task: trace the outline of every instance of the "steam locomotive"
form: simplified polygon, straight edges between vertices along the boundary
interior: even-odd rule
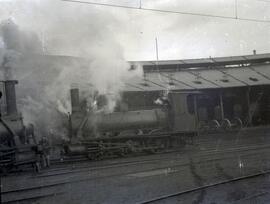
[[[187,98],[199,94],[195,91],[191,92],[170,92],[167,97],[160,97],[159,100],[163,103],[152,109],[144,110],[135,110],[117,111],[109,113],[86,109],[84,100],[80,100],[78,88],[71,88],[71,98],[72,112],[69,118],[70,142],[65,148],[67,154],[84,154],[91,158],[96,159],[108,154],[125,154],[129,152],[141,152],[145,151],[150,152],[163,151],[167,149],[185,145],[187,141],[192,142],[191,138],[197,134],[196,115],[188,111],[188,102]]]
[[[23,119],[22,114],[18,113],[16,99],[15,86],[18,82],[15,80],[9,80],[5,81],[1,81],[0,85],[1,93],[0,91],[1,101],[0,126],[0,173],[6,173],[12,169],[27,165],[33,166],[38,171],[40,167],[40,155],[42,154],[42,150],[37,144],[34,134],[34,129],[32,124],[27,126],[23,123]]]

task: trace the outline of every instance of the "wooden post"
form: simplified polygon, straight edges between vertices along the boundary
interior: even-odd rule
[[[250,125],[252,126],[252,118],[250,110],[250,87],[248,87],[246,93],[247,108],[248,118],[247,122],[247,126]]]
[[[197,132],[197,136],[199,136],[199,124],[198,111],[197,96],[195,93],[194,98],[194,107],[195,121],[195,128]],[[193,143],[193,138],[192,141]]]
[[[220,104],[221,118],[223,121],[224,117],[224,113],[223,100],[222,92],[219,93]]]
[[[195,121],[196,128],[198,129],[198,123],[199,121],[197,107],[197,96],[198,95],[194,94],[194,100],[193,98],[194,102],[194,107]]]

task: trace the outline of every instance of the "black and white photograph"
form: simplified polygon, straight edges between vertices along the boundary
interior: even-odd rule
[[[0,0],[0,204],[270,204],[270,0],[58,0]]]

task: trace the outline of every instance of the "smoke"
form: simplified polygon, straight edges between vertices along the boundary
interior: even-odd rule
[[[42,48],[41,43],[38,37],[35,33],[26,31],[22,32],[16,24],[10,19],[6,20],[1,23],[1,28],[0,32],[2,40],[3,47],[7,50],[15,51],[19,53],[42,53]]]
[[[74,7],[68,7],[62,8],[63,4],[53,1],[36,1],[33,3],[28,3],[31,12],[35,9],[39,9],[41,15],[36,18],[37,22],[31,22],[31,27],[28,26],[18,18],[10,18],[1,22],[0,29],[0,63],[2,68],[1,72],[5,73],[6,66],[11,68],[13,73],[9,78],[17,79],[19,83],[17,90],[18,102],[26,122],[34,123],[36,129],[40,135],[48,135],[52,133],[61,137],[67,136],[62,124],[67,120],[67,113],[70,112],[70,101],[69,90],[72,84],[76,83],[82,86],[90,84],[93,89],[106,96],[109,101],[105,111],[112,111],[117,101],[124,86],[123,80],[128,78],[135,74],[141,74],[141,71],[134,71],[130,73],[129,68],[129,64],[125,61],[122,48],[115,38],[114,34],[114,30],[120,22],[115,15],[95,12],[89,13],[89,10],[82,10],[74,16]],[[59,16],[53,16],[49,14],[54,12],[58,12]],[[77,57],[67,57],[58,55],[73,55]],[[1,79],[8,79],[4,77]]]

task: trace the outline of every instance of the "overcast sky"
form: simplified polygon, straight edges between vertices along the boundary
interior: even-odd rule
[[[122,53],[126,60],[148,60],[155,59],[155,38],[158,37],[159,53],[159,58],[163,60],[193,58],[251,54],[254,48],[259,53],[270,52],[270,23],[253,22],[225,19],[155,12],[149,11],[97,6],[64,2],[56,0],[0,0],[0,20],[12,19],[20,29],[30,33],[35,32],[40,38],[46,53],[53,54],[81,56],[86,57],[100,47],[104,50],[111,49]],[[235,16],[235,0],[142,0],[142,7],[160,9],[228,16]],[[238,16],[242,18],[249,18],[270,20],[270,2],[255,0],[238,0]],[[138,7],[140,0],[92,0],[92,2],[106,3]]]

